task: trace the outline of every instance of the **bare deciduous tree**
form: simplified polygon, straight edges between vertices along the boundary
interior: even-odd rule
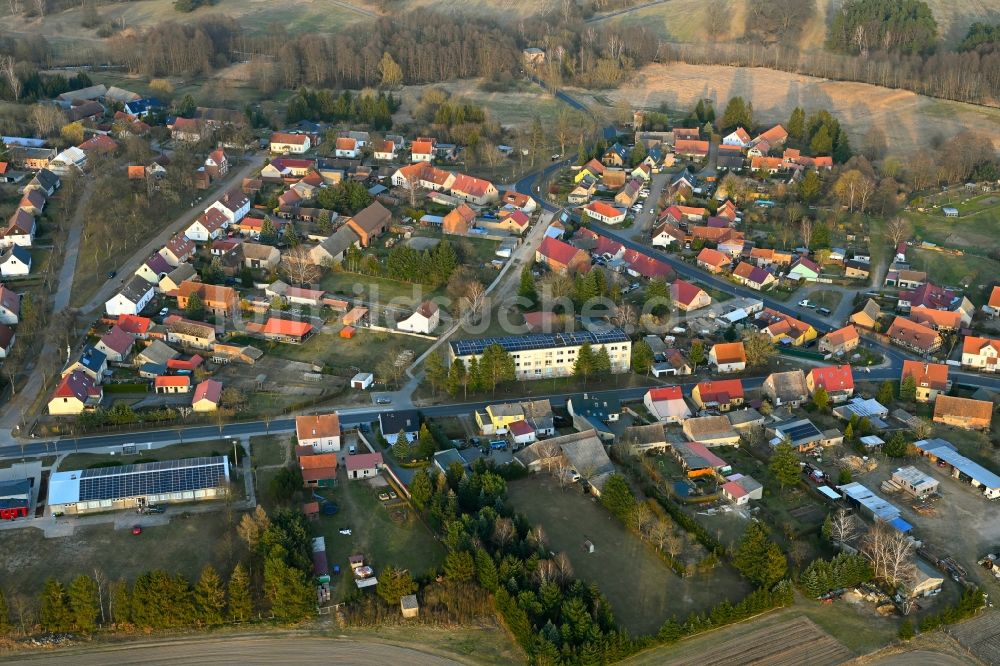
[[[512,521],[510,518],[500,518],[495,522],[492,538],[495,543],[502,549],[506,548],[507,544],[515,537],[516,530]]]
[[[810,247],[813,229],[813,223],[811,219],[803,217],[800,222],[800,232],[803,244],[803,247],[808,248]]]
[[[321,267],[313,263],[308,249],[303,246],[299,246],[284,254],[281,261],[282,270],[286,276],[293,284],[302,285],[315,283],[321,275]]]
[[[915,566],[913,560],[913,543],[908,537],[882,522],[878,522],[868,532],[862,540],[861,551],[869,561],[876,578],[885,582],[894,587],[911,581],[915,572]]]
[[[886,222],[885,229],[886,238],[891,241],[894,247],[905,240],[909,239],[911,232],[911,226],[908,220],[902,217],[897,216]]]
[[[6,80],[15,101],[19,99],[23,85],[16,71],[16,62],[13,55],[4,55],[0,57],[0,72]]]
[[[836,544],[842,544],[848,542],[856,536],[857,532],[857,522],[855,516],[842,508],[833,515],[831,519],[830,540]]]

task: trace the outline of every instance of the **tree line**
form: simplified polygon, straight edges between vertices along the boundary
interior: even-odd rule
[[[354,94],[350,91],[345,90],[337,94],[329,90],[315,90],[303,87],[289,101],[286,114],[286,122],[293,123],[303,120],[333,122],[345,121],[365,124],[376,130],[389,130],[392,125],[392,114],[400,107],[400,99],[386,92]]]
[[[158,569],[143,572],[130,582],[124,578],[111,580],[98,568],[93,575],[79,574],[66,583],[56,577],[48,577],[35,599],[20,594],[8,599],[0,588],[0,636],[16,631],[25,636],[35,632],[72,632],[88,634],[104,629],[121,630],[138,629],[147,630],[208,627],[269,617],[281,622],[298,622],[311,614],[315,609],[314,591],[311,581],[310,526],[301,511],[280,510],[271,517],[259,506],[254,513],[244,515],[236,530],[247,548],[247,561],[236,563],[226,579],[213,566],[206,565],[195,582],[180,574]]]

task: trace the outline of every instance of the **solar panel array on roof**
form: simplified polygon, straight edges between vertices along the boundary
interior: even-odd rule
[[[517,336],[494,337],[460,340],[451,342],[453,352],[458,356],[474,355],[482,354],[487,347],[495,344],[501,346],[506,352],[514,352],[558,347],[579,346],[585,343],[596,344],[627,342],[630,338],[620,329],[612,329],[596,333],[588,331],[568,333],[542,334],[533,334]]]
[[[795,422],[788,424],[778,424],[775,429],[793,441],[796,442],[813,437],[817,437],[822,434],[818,427],[810,421],[806,421],[801,423]]]
[[[80,486],[79,501],[114,500],[127,498],[198,490],[219,487],[227,477],[227,457],[220,456],[187,459],[83,470],[80,474]]]

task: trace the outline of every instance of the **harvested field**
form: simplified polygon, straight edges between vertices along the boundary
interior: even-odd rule
[[[835,666],[851,659],[855,656],[843,645],[807,618],[799,617],[787,621],[741,632],[721,640],[717,638],[697,651],[683,650],[686,654],[673,656],[664,650],[640,655],[634,663],[669,663],[673,666],[727,666],[731,664],[754,664],[758,666],[797,666],[804,663],[813,666]],[[656,662],[642,658],[647,656],[658,657],[661,661]],[[752,629],[751,625],[742,629]]]
[[[905,155],[914,153],[925,145],[928,137],[937,135],[946,140],[958,133],[971,128],[994,137],[994,145],[1000,150],[1000,111],[963,103],[939,100],[909,92],[859,83],[836,81],[766,69],[674,63],[667,65],[650,65],[637,72],[630,81],[617,90],[600,92],[612,103],[622,99],[638,107],[655,108],[664,103],[674,109],[690,110],[700,98],[713,98],[718,109],[722,109],[730,97],[739,95],[752,102],[756,119],[763,123],[785,123],[796,104],[808,110],[829,109],[845,125],[854,146],[864,145],[864,136],[872,126],[878,126],[885,134],[894,154]],[[575,89],[573,95],[600,107],[593,92]]]
[[[1000,613],[993,611],[987,612],[976,618],[952,626],[947,629],[947,633],[954,638],[971,653],[986,663],[993,664],[1000,664]]]

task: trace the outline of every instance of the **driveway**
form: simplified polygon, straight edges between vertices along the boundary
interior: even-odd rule
[[[628,229],[623,230],[623,235],[639,242],[648,240],[656,221],[657,213],[657,204],[663,191],[669,183],[671,174],[665,173],[653,174],[649,186],[649,196],[643,200],[644,209],[635,219],[632,226]]]

